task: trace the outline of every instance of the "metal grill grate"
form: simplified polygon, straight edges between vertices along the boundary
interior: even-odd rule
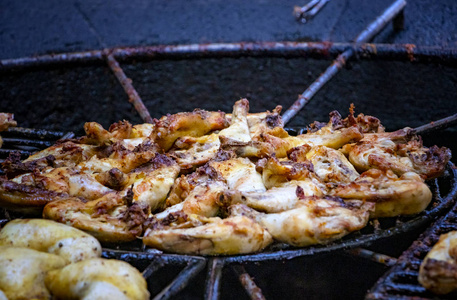
[[[397,262],[384,276],[380,278],[376,284],[367,295],[365,299],[389,299],[393,298],[410,299],[455,299],[457,294],[444,295],[439,297],[427,290],[419,284],[418,279],[419,269],[421,264],[427,253],[431,250],[433,246],[439,239],[440,235],[457,229],[457,205],[455,205],[448,214],[440,218],[419,237],[399,258]]]

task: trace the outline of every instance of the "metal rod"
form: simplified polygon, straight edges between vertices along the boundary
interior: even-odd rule
[[[161,300],[170,299],[187,286],[190,280],[191,280],[204,268],[206,260],[196,260],[189,263],[170,284],[166,287],[158,294],[152,299],[156,300]]]
[[[288,110],[283,114],[282,118],[285,124],[289,122],[311,99],[327,82],[335,76],[338,72],[355,53],[354,48],[349,48],[339,55],[336,59],[318,79],[314,82],[305,90]],[[402,11],[406,4],[406,0],[397,0],[389,7],[373,22],[363,31],[359,34],[355,40],[355,44],[367,42],[369,41],[385,27],[387,23],[401,11]]]
[[[303,23],[306,23],[314,17],[330,0],[312,0],[304,6],[303,7],[295,6],[293,11],[294,13],[295,18],[299,21]]]
[[[252,300],[264,300],[266,299],[263,294],[261,290],[255,283],[252,277],[248,274],[243,266],[239,265],[233,265],[232,268],[237,275],[242,285]]]
[[[233,57],[248,56],[253,57],[257,56],[270,57],[280,56],[289,58],[296,57],[332,58],[343,52],[351,46],[360,59],[384,59],[402,61],[429,62],[457,62],[457,48],[448,48],[433,46],[422,46],[411,44],[363,44],[355,45],[349,43],[313,42],[295,42],[283,41],[281,42],[251,42],[229,43],[196,44],[182,45],[165,45],[122,48],[112,48],[108,50],[118,61],[122,61],[133,58],[152,59],[186,58]],[[75,62],[104,62],[103,50],[95,50],[97,51],[67,53],[0,60],[0,70],[5,71],[33,67],[63,64]]]
[[[425,134],[429,133],[433,131],[440,130],[451,126],[457,124],[457,113],[455,114],[450,116],[436,121],[433,121],[429,123],[415,128],[414,131],[418,134]]]
[[[148,265],[145,270],[143,270],[142,274],[144,278],[147,278],[157,271],[165,265],[165,263],[162,259],[158,258],[160,259],[155,260]]]
[[[377,253],[366,249],[360,248],[356,248],[352,249],[346,250],[347,253],[374,261],[375,262],[386,265],[387,266],[392,266],[397,263],[397,259],[386,255]]]
[[[220,280],[222,275],[222,270],[224,266],[224,261],[218,258],[211,258],[208,263],[209,267],[207,279],[206,280],[205,299],[210,300],[215,300],[219,299],[220,284]]]
[[[107,62],[110,68],[118,80],[121,84],[127,94],[129,98],[129,102],[132,103],[135,108],[140,115],[144,122],[148,123],[152,123],[152,118],[149,113],[149,112],[142,101],[139,95],[133,86],[131,79],[128,78],[114,57],[112,53],[109,53],[106,57]]]

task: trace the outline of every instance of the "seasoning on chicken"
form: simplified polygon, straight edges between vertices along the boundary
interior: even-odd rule
[[[159,223],[156,228],[147,229],[143,238],[144,244],[165,251],[178,253],[208,255],[230,255],[248,253],[260,251],[270,244],[272,240],[270,233],[260,225],[249,218],[242,216],[235,216],[222,219],[218,217],[208,218],[192,216],[188,221],[177,226],[161,226]]]

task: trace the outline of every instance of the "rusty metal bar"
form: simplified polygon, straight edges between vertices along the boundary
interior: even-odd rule
[[[242,285],[252,300],[264,300],[266,299],[263,294],[261,290],[255,283],[252,277],[248,274],[243,266],[239,265],[233,265],[232,268],[237,275]]]
[[[130,78],[128,78],[114,57],[110,52],[106,57],[108,65],[118,80],[121,84],[127,94],[129,98],[129,102],[132,103],[135,108],[140,115],[144,122],[148,123],[152,123],[152,118],[149,112],[142,101],[139,95],[133,86]]]
[[[289,122],[311,99],[326,83],[335,76],[342,67],[346,65],[347,60],[351,58],[356,53],[352,47],[351,47],[338,56],[336,60],[332,63],[322,75],[305,90],[288,110],[284,113],[282,117],[285,124]],[[406,5],[406,0],[397,0],[389,7],[373,22],[363,31],[359,34],[355,40],[355,44],[364,43],[369,41],[377,34],[399,13],[403,10]]]
[[[457,49],[432,46],[422,46],[411,44],[364,44],[354,45],[350,43],[310,42],[294,42],[284,41],[282,42],[252,42],[173,45],[148,46],[127,48],[113,48],[108,50],[116,60],[121,61],[133,58],[149,59],[190,58],[205,58],[214,57],[218,58],[227,57],[255,56],[271,57],[275,56],[293,58],[293,57],[334,58],[352,46],[354,52],[362,59],[378,59],[421,62],[457,62]],[[0,60],[0,70],[3,71],[51,65],[56,65],[69,63],[104,62],[103,50],[68,53]]]
[[[436,130],[440,130],[451,126],[455,124],[457,124],[457,113],[451,116],[435,121],[429,123],[418,127],[413,130],[418,134],[426,134]]]
[[[210,258],[208,264],[208,275],[206,279],[206,286],[205,295],[204,299],[211,300],[215,300],[219,299],[220,287],[220,280],[222,276],[222,270],[224,266],[224,260],[219,258]]]
[[[346,250],[346,252],[352,255],[368,259],[378,263],[383,264],[390,267],[397,263],[397,259],[389,256],[371,251],[366,249],[360,248],[356,248],[352,249]]]

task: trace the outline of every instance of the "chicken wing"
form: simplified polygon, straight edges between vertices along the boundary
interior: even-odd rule
[[[326,244],[337,239],[341,238],[349,233],[365,227],[369,219],[369,214],[374,205],[371,203],[355,200],[344,202],[340,199],[331,198],[305,197],[300,201],[296,202],[295,207],[291,209],[276,213],[264,213],[258,212],[242,204],[236,204],[230,207],[230,211],[232,215],[244,215],[250,217],[268,230],[275,240],[287,243],[294,246],[301,247],[317,244]]]
[[[357,143],[347,145],[341,150],[347,154],[351,163],[360,171],[365,171],[372,168],[376,168],[384,170],[391,170],[400,176],[407,172],[415,172],[427,179],[438,177],[443,173],[451,155],[450,150],[444,147],[440,148],[435,146],[430,148],[424,147],[420,138],[415,135],[412,129],[408,128],[389,133],[367,134]]]
[[[249,218],[242,216],[236,216],[223,219],[218,217],[210,218],[197,218],[192,225],[192,220],[177,227],[172,227],[168,226],[149,229],[145,232],[143,239],[144,244],[164,251],[188,254],[215,255],[228,255],[250,253],[262,250],[272,242],[271,235],[261,226]]]
[[[359,175],[361,176],[353,182],[341,185],[332,190],[329,194],[346,199],[358,199],[376,203],[375,211],[371,215],[372,218],[385,217],[391,217],[401,215],[409,215],[418,213],[424,210],[432,200],[432,193],[428,187],[415,172],[404,173],[401,177],[397,177],[392,171],[383,171],[375,169],[371,169]]]

